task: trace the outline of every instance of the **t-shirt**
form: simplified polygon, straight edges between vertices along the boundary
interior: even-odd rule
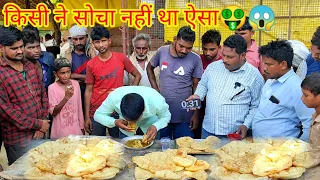
[[[307,75],[309,75],[314,72],[320,72],[320,62],[319,62],[312,57],[312,54],[309,54],[306,60],[307,66]]]
[[[68,101],[57,115],[53,119],[51,133],[51,139],[56,139],[70,135],[82,135],[81,129],[84,129],[84,120],[82,107],[80,89],[79,84],[76,80],[71,80],[72,84],[74,88],[74,93],[72,97]],[[60,86],[56,81],[55,83],[51,84],[48,89],[49,105],[50,114],[52,114],[55,107],[62,101],[65,96],[65,89]]]
[[[93,84],[93,89],[91,98],[90,103],[90,108],[89,117],[93,117],[94,113],[96,110],[113,90],[124,85],[123,83],[124,71],[125,69],[128,73],[132,73],[136,69],[128,58],[124,54],[120,53],[112,52],[112,56],[109,60],[105,61],[100,60],[99,56],[95,57],[88,62],[86,72],[86,84]]]
[[[194,112],[188,112],[184,109],[181,108],[181,101],[186,100],[192,93],[193,78],[201,78],[203,71],[202,63],[199,55],[192,52],[188,53],[185,57],[181,58],[172,56],[170,53],[170,45],[160,47],[157,52],[152,58],[150,62],[153,67],[160,66],[160,92],[165,98],[172,116],[170,122],[172,123],[189,122]]]
[[[217,58],[213,60],[207,60],[204,54],[201,54],[200,57],[202,61],[203,69],[205,70],[210,63],[217,61],[221,59],[222,59],[222,55],[220,51],[219,53],[218,51]]]
[[[78,54],[73,51],[72,52],[72,67],[71,72],[74,73],[82,74],[86,74],[86,68],[82,68],[82,71],[78,72],[74,72],[85,63],[87,63],[88,60],[89,62],[89,56],[88,58],[86,54],[84,54],[78,55]]]

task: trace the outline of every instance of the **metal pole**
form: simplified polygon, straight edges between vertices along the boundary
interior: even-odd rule
[[[123,50],[123,54],[126,54],[127,56],[127,50],[126,35],[126,27],[125,23],[122,23],[122,29],[121,27],[122,37]],[[122,0],[121,6],[123,10],[125,6],[124,7],[125,3],[124,5],[125,1],[124,3],[125,0]]]
[[[292,17],[291,19],[292,13],[292,0],[289,0],[289,18],[288,33],[288,40],[292,39],[291,38],[291,34],[292,30],[291,31],[292,25]]]

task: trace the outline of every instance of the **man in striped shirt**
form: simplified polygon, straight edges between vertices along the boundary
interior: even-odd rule
[[[14,27],[8,27],[0,26],[0,52],[2,55],[0,58],[0,122],[2,130],[3,139],[7,154],[9,165],[33,147],[32,140],[42,138],[49,128],[49,121],[47,120],[48,112],[48,100],[43,83],[39,80],[36,68],[31,62],[23,60],[24,45],[22,39],[22,35],[21,31]]]
[[[217,61],[210,64],[205,71],[194,94],[186,100],[199,99],[203,100],[205,96],[207,97],[205,115],[202,130],[202,138],[212,135],[224,137],[230,133],[236,133],[240,134],[242,138],[246,137],[247,131],[251,126],[253,117],[259,104],[260,94],[264,82],[263,78],[258,69],[249,64],[246,60],[246,55],[247,45],[245,39],[239,35],[231,35],[223,42],[222,60]]]

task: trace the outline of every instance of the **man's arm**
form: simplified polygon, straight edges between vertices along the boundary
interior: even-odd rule
[[[110,116],[115,110],[115,104],[113,101],[113,96],[111,93],[105,101],[104,99],[104,101],[101,105],[96,111],[94,115],[94,120],[98,122],[103,125],[108,127],[111,128],[116,126],[115,123],[116,119]]]
[[[194,88],[193,88],[195,92],[194,93],[194,94],[199,96],[201,100],[202,101],[203,101],[205,96],[206,96],[208,89],[208,81],[210,72],[211,71],[207,68],[206,72],[205,70],[202,76],[200,81],[198,81],[197,86]]]
[[[72,73],[71,75],[71,79],[79,80],[84,82],[86,78],[86,75],[82,74]]]
[[[244,120],[244,121],[243,125],[246,126],[247,129],[251,128],[253,118],[258,107],[260,102],[260,97],[262,89],[264,84],[264,80],[262,76],[259,74],[260,75],[256,78],[255,79],[253,84],[250,88],[251,92],[250,91],[251,97],[251,102],[249,106],[249,111]],[[250,87],[245,87],[248,88]]]
[[[140,73],[137,69],[134,69],[130,74],[134,76],[134,77],[132,85],[139,85],[139,83],[142,77]]]
[[[169,105],[166,103],[164,98],[161,99],[163,100],[153,103],[158,103],[156,110],[156,116],[160,119],[153,124],[157,129],[158,132],[161,128],[167,127],[167,126],[171,119],[171,114],[169,110]]]
[[[155,67],[152,66],[150,62],[149,62],[146,69],[147,69],[147,72],[148,78],[152,87],[153,88],[159,92],[160,92],[160,90],[157,84],[155,75],[154,70]]]
[[[41,91],[41,95],[42,109],[43,113],[42,118],[44,119],[48,119],[49,111],[49,102],[45,87],[43,86],[42,82],[38,82],[40,83]]]
[[[38,119],[32,118],[28,116],[22,111],[20,107],[19,107],[15,104],[11,103],[7,94],[6,95],[7,92],[5,88],[5,84],[0,80],[0,115],[5,119],[13,124],[20,130],[27,130],[31,129],[36,130],[40,130],[43,124],[42,119]]]
[[[195,130],[197,128],[199,121],[200,110],[199,109],[195,109],[197,110],[194,110],[194,113],[192,117],[191,116],[190,125],[191,130]],[[193,91],[192,92],[194,93],[196,91],[198,84],[200,80],[200,78],[192,78],[193,85],[192,89],[193,87]]]

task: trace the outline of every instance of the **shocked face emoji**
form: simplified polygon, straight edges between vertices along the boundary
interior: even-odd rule
[[[246,19],[244,11],[238,6],[232,5],[224,8],[221,12],[221,18],[220,18],[223,25],[231,30],[235,30],[241,28],[244,24]]]
[[[255,6],[250,12],[249,18],[249,22],[252,27],[254,31],[259,30],[261,30],[270,31],[275,22],[275,18],[274,13],[270,7],[263,5],[258,5],[260,6]]]

